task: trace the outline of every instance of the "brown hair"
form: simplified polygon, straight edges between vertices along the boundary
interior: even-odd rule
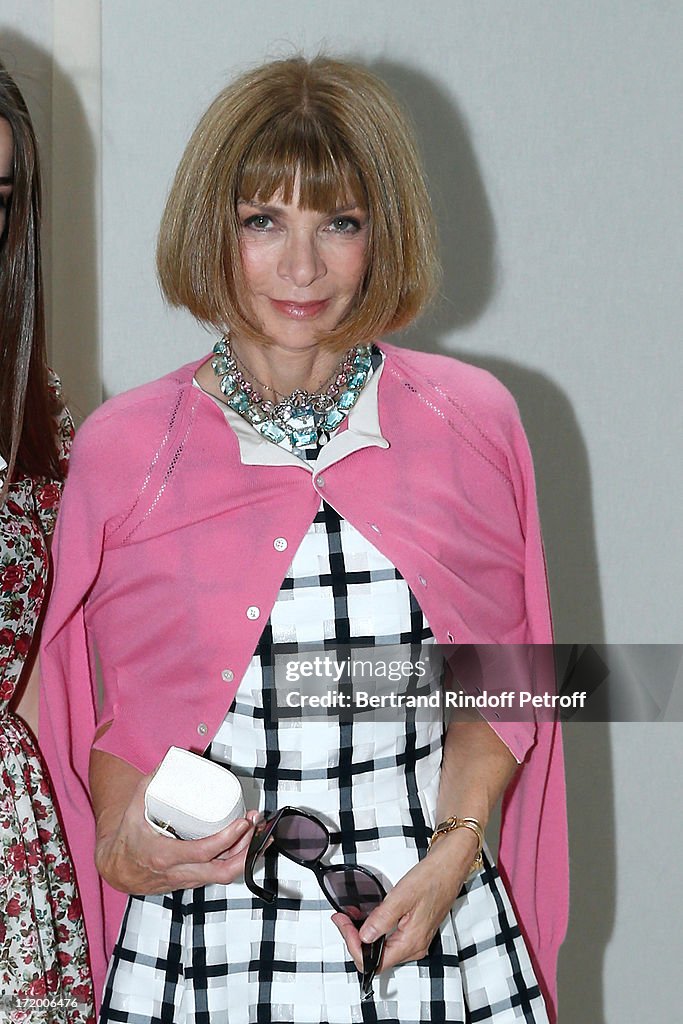
[[[0,117],[9,123],[13,137],[13,186],[5,231],[0,242],[0,451],[8,465],[6,480],[0,494],[1,501],[16,470],[28,475],[61,479],[56,438],[56,402],[48,386],[40,241],[41,195],[39,163],[36,140],[29,113],[20,91],[6,69],[0,63]]]
[[[290,201],[299,175],[299,204],[306,209],[329,211],[341,200],[353,199],[367,209],[369,216],[368,266],[357,302],[325,342],[339,349],[406,326],[418,315],[435,291],[440,277],[433,215],[411,125],[386,85],[361,66],[324,57],[309,60],[297,57],[269,63],[239,77],[214,100],[192,135],[180,163],[162,216],[156,262],[162,289],[171,305],[186,307],[199,321],[225,332],[230,327],[255,341],[266,342],[243,299],[245,291],[240,254],[240,227],[236,210],[238,199],[266,201],[281,189],[285,203]]]

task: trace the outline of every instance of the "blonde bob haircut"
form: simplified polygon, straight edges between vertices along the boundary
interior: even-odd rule
[[[216,98],[198,124],[181,159],[162,218],[157,251],[157,268],[162,289],[171,306],[186,307],[199,321],[224,333],[230,329],[253,341],[268,344],[250,308],[240,255],[240,225],[237,212],[238,200],[266,202],[277,193],[289,204],[298,180],[300,208],[326,212],[352,200],[368,212],[369,227],[367,268],[355,303],[324,343],[339,350],[406,326],[419,314],[437,288],[439,273],[434,218],[411,125],[387,86],[362,66],[320,56],[311,61],[298,57],[268,63],[239,77]]]

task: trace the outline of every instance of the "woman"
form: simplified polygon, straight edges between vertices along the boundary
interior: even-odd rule
[[[0,1007],[11,1020],[82,1022],[93,1018],[92,993],[81,912],[72,869],[38,750],[29,729],[13,711],[21,694],[20,712],[33,723],[37,631],[48,578],[50,538],[53,530],[72,437],[72,424],[60,398],[57,380],[47,370],[40,251],[40,181],[36,141],[27,108],[12,78],[0,64],[0,663],[0,764],[2,771],[0,814],[0,848],[2,852],[0,938]]]
[[[209,108],[188,144],[167,203],[159,239],[158,268],[166,296],[220,333],[214,355],[107,403],[79,433],[60,523],[58,584],[46,629],[50,680],[45,695],[54,735],[52,754],[71,816],[100,980],[113,949],[100,1020],[352,1021],[547,1021],[541,987],[552,1015],[555,959],[566,918],[565,835],[561,753],[555,727],[456,722],[443,740],[441,722],[301,719],[293,726],[273,712],[276,645],[297,649],[396,644],[550,641],[550,620],[531,464],[513,401],[491,376],[454,360],[405,351],[374,338],[410,323],[434,291],[436,259],[430,206],[410,131],[390,92],[368,71],[320,57],[274,62],[238,79]],[[323,818],[340,849],[323,860],[370,869],[393,888],[359,930],[346,913],[332,915],[312,870],[274,852],[293,849],[278,832],[261,881],[260,830],[252,813],[210,839],[186,842],[153,833],[143,816],[144,787],[170,744],[203,752],[241,775],[250,808],[270,817],[290,804]],[[536,970],[536,977],[505,889],[492,862],[477,859],[490,810],[523,760],[527,764],[508,791],[500,850]],[[387,936],[373,998],[363,999],[356,968],[367,992],[381,935]],[[92,851],[104,883],[105,929],[97,911]],[[98,709],[91,669],[96,656],[103,672],[103,705]],[[97,826],[88,803],[88,776]]]

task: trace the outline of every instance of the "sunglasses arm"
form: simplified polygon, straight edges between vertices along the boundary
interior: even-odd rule
[[[244,880],[247,887],[256,897],[267,903],[272,904],[276,897],[276,893],[272,892],[257,884],[253,876],[253,871],[255,862],[260,852],[262,851],[261,838],[257,831],[252,838],[247,854],[245,865]]]
[[[276,898],[276,894],[269,891],[253,882],[245,878],[245,883],[253,895],[270,904],[272,904]]]
[[[381,936],[372,943],[362,943],[363,963],[363,970],[358,972],[361,986],[363,1001],[370,999],[373,994],[373,982],[382,956],[385,940],[385,936]]]

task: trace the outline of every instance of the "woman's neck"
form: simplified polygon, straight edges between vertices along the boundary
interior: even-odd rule
[[[336,369],[343,360],[345,353],[337,351],[330,351],[318,346],[302,350],[283,348],[274,343],[267,347],[242,342],[238,339],[231,339],[231,349],[239,368],[245,377],[263,397],[271,401],[286,397],[299,388],[313,394],[323,388],[334,374]]]

